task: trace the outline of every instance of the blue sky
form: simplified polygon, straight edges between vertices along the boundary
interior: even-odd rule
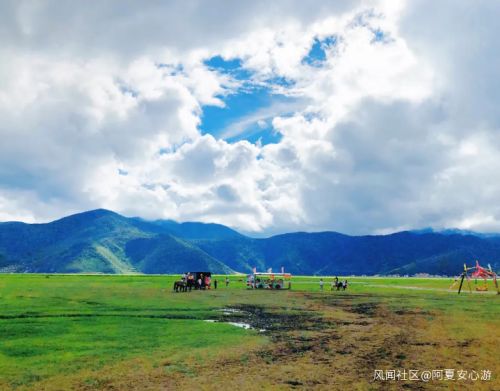
[[[260,119],[251,119],[256,115],[260,118],[258,114],[262,109],[267,108],[277,102],[286,100],[286,99],[275,96],[268,87],[255,87],[244,91],[237,91],[228,95],[220,97],[224,102],[225,106],[221,107],[207,105],[203,106],[203,110],[200,129],[203,134],[209,133],[218,138],[222,138],[232,142],[244,139],[255,142],[259,139],[265,144],[279,141],[279,135],[274,131],[270,120],[271,115],[267,116],[265,115]],[[248,122],[243,121],[248,118]],[[238,129],[233,129],[235,125]]]
[[[253,78],[253,72],[245,68],[243,62],[239,59],[226,60],[219,56],[215,56],[204,62],[209,68],[232,78],[241,84],[238,88],[223,95],[218,96],[224,103],[224,107],[209,105],[203,106],[200,129],[203,134],[209,133],[216,137],[221,138],[229,142],[244,140],[254,143],[266,144],[279,142],[281,138],[280,134],[272,127],[272,117],[279,115],[286,115],[293,112],[293,99],[276,93],[272,86],[282,86],[287,85],[287,80],[276,78],[256,83]]]
[[[308,54],[304,57],[303,62],[308,64],[312,66],[316,66],[318,67],[322,66],[326,59],[326,51],[334,47],[336,43],[337,39],[335,36],[333,36],[322,39],[315,38],[312,46]]]
[[[238,58],[225,59],[218,54],[203,62],[206,66],[241,83],[240,87],[224,95],[217,96],[224,102],[224,107],[209,105],[203,106],[202,110],[200,131],[204,134],[208,133],[218,138],[222,138],[229,142],[235,142],[243,140],[264,145],[271,143],[279,143],[281,136],[272,125],[272,118],[279,115],[284,116],[290,115],[294,112],[296,99],[278,93],[275,87],[288,87],[293,86],[293,80],[289,80],[283,77],[274,77],[264,80],[254,81],[254,72],[244,67],[244,61]],[[337,41],[336,36],[330,36],[323,38],[314,38],[308,52],[302,59],[302,63],[312,67],[322,67],[327,59],[326,51],[333,49]],[[377,32],[376,39],[381,40],[383,36],[382,32]]]

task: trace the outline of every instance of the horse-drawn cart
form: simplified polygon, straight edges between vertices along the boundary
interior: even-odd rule
[[[185,292],[193,290],[193,289],[198,290],[210,289],[211,285],[211,278],[212,272],[187,272],[183,274],[181,279],[174,282],[173,290],[176,292]]]

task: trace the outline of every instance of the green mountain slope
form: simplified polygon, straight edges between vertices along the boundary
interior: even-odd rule
[[[232,270],[202,251],[193,244],[160,232],[169,230],[152,223],[136,221],[106,210],[96,210],[71,216],[46,224],[0,223],[0,271],[19,272],[99,273],[180,273],[193,268],[197,270],[211,270],[219,272],[228,272]],[[147,254],[139,258],[136,248],[140,246],[147,250]]]
[[[279,235],[264,239],[258,239],[246,237],[229,228],[216,224],[190,223],[178,223],[171,221],[147,221],[136,218],[128,218],[110,211],[100,209],[74,215],[46,224],[27,224],[16,222],[0,223],[0,272],[116,273],[181,273],[186,271],[205,270],[217,273],[250,272],[254,266],[261,271],[271,267],[278,272],[282,266],[293,274],[349,275],[398,274],[410,274],[423,273],[453,275],[460,273],[464,263],[472,264],[477,258],[484,265],[490,263],[495,271],[500,269],[500,237],[496,235],[483,235],[452,230],[440,233],[426,230],[419,232],[402,232],[381,236],[350,236],[332,232],[307,233],[301,232]]]
[[[485,237],[466,234],[417,233],[403,232],[381,236],[349,236],[333,232],[311,233],[300,232],[274,236],[266,239],[241,238],[234,240],[200,240],[194,242],[203,250],[235,270],[250,271],[254,266],[263,271],[270,267],[277,272],[283,266],[292,274],[341,275],[408,274],[425,273],[443,275],[455,275],[461,272],[464,263],[472,265],[476,259],[485,265],[489,262],[495,271],[500,269],[500,237]]]
[[[137,269],[149,274],[178,273],[193,270],[216,271],[220,273],[230,273],[234,271],[224,264],[206,253],[193,244],[181,239],[168,234],[163,234],[150,238],[144,238],[132,240],[126,244],[126,253],[131,262]]]

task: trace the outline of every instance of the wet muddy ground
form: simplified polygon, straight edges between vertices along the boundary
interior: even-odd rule
[[[263,336],[267,342],[260,346],[236,346],[221,356],[210,359],[186,360],[183,364],[166,360],[144,378],[127,372],[120,381],[107,384],[105,390],[163,390],[186,389],[215,390],[227,389],[250,390],[260,389],[283,390],[297,389],[304,390],[499,390],[493,382],[467,382],[453,383],[441,381],[384,381],[374,380],[375,370],[429,370],[447,368],[478,368],[484,363],[479,352],[488,345],[473,338],[458,339],[449,335],[449,319],[439,312],[414,308],[390,308],[385,301],[373,296],[361,294],[354,295],[346,294],[341,296],[298,292],[292,294],[294,305],[288,301],[281,305],[258,305],[247,303],[235,304],[212,311],[209,321],[235,324]]]
[[[219,384],[230,384],[241,389],[252,389],[252,384],[265,384],[265,389],[372,390],[448,390],[458,386],[462,389],[492,389],[493,384],[465,382],[452,384],[441,381],[374,381],[375,370],[395,369],[393,370],[456,368],[463,364],[454,356],[466,352],[467,347],[443,335],[440,341],[433,340],[425,331],[429,326],[429,319],[435,319],[439,315],[417,309],[405,309],[391,310],[379,301],[371,301],[369,296],[365,297],[344,295],[341,299],[329,296],[302,294],[306,305],[295,308],[275,306],[238,305],[223,309],[216,321],[245,323],[257,330],[263,330],[270,342],[263,348],[215,363],[224,368],[224,372],[210,375],[213,380],[205,384],[205,389],[217,389]],[[194,384],[192,379],[179,379],[177,386],[187,387]],[[199,367],[200,373],[209,372],[214,365]]]

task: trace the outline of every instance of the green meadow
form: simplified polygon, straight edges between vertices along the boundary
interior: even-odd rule
[[[173,293],[172,286],[176,276],[47,275],[0,274],[0,390],[64,390],[183,389],[202,384],[202,389],[220,389],[221,385],[250,389],[258,383],[269,389],[309,388],[326,389],[348,386],[352,389],[401,389],[405,383],[378,382],[373,379],[373,370],[414,367],[421,370],[448,368],[492,371],[491,380],[448,383],[440,381],[417,383],[420,389],[450,389],[450,384],[461,389],[494,389],[499,386],[500,299],[490,281],[488,293],[474,291],[483,281],[471,282],[472,295],[465,283],[462,295],[448,290],[454,279],[382,278],[347,278],[349,283],[347,291],[331,291],[331,277],[322,277],[325,283],[321,292],[318,277],[293,277],[291,291],[246,290],[244,276],[231,276],[228,288],[220,275],[218,290]],[[237,327],[229,322],[246,323],[252,328]]]

